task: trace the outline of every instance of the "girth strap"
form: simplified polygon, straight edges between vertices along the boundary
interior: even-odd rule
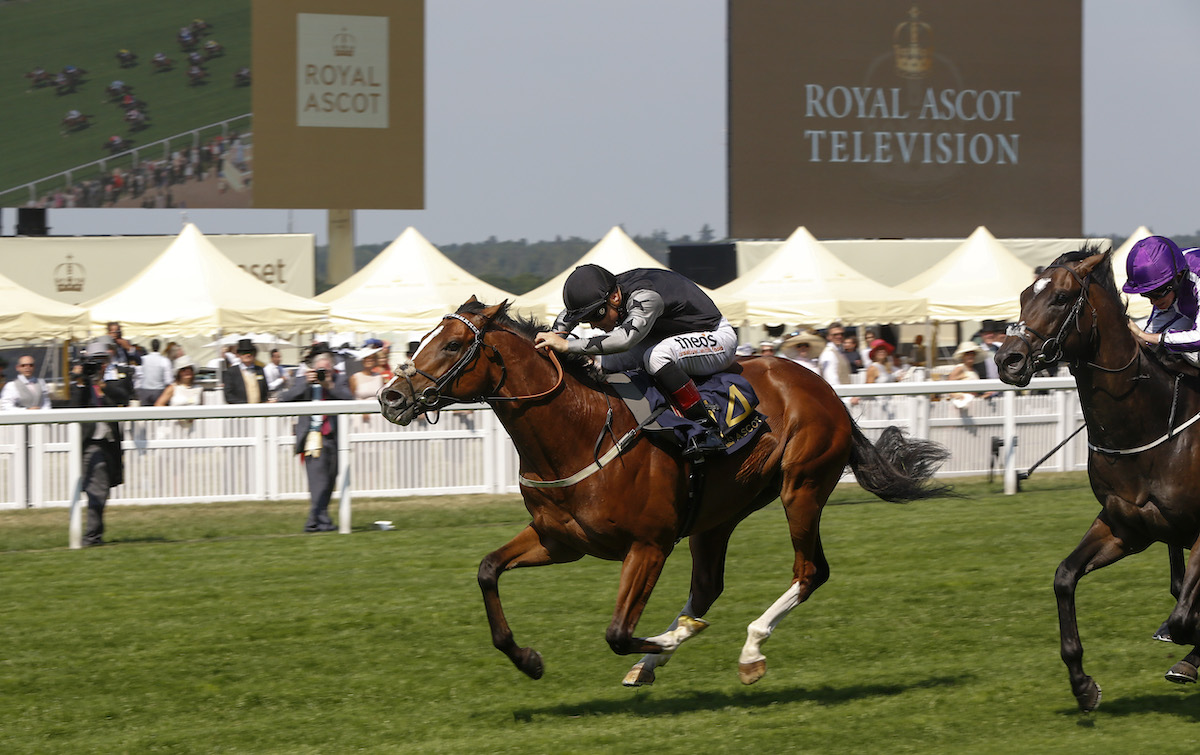
[[[574,485],[598,471],[626,451],[631,446],[642,429],[652,423],[664,410],[665,406],[653,411],[650,416],[619,439],[605,454],[571,476],[556,480],[533,480],[523,476],[518,476],[518,481],[521,486],[536,488],[556,488]],[[608,427],[606,422],[606,426],[601,433],[601,438]]]

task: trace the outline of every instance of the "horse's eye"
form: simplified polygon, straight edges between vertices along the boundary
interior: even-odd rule
[[[444,348],[445,351],[452,353],[457,353],[461,348],[461,343],[457,341],[452,341],[447,344]]]
[[[1053,298],[1053,303],[1056,305],[1061,305],[1065,304],[1069,301],[1071,297],[1067,292],[1060,291],[1056,292]]]

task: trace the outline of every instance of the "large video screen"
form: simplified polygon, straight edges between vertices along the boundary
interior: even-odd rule
[[[729,13],[729,227],[731,238],[784,238],[802,224],[819,237],[964,237],[981,224],[998,236],[1073,236],[1082,233],[1082,144],[1081,121],[1082,12],[1080,0],[1048,3],[1038,0],[802,0],[730,0]]]
[[[0,3],[0,202],[3,207],[234,208],[256,207],[378,209],[412,209],[423,205],[423,4],[421,0],[345,0],[335,5],[317,0],[31,0]]]

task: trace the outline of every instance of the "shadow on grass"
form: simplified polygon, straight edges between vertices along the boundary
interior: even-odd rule
[[[1106,715],[1117,717],[1136,716],[1150,714],[1162,714],[1174,716],[1194,722],[1200,722],[1200,711],[1194,691],[1190,695],[1188,688],[1182,688],[1172,693],[1159,693],[1131,696],[1110,700],[1105,698],[1093,714],[1083,714],[1075,707],[1063,709],[1063,716],[1080,716],[1080,725],[1090,726],[1095,718]]]
[[[664,695],[654,695],[645,690],[641,691],[634,697],[618,700],[600,699],[540,708],[522,708],[513,711],[514,720],[529,721],[536,715],[575,717],[590,715],[629,714],[648,716],[730,708],[758,708],[773,704],[810,702],[828,706],[845,704],[867,699],[895,696],[914,690],[957,686],[972,679],[969,675],[931,677],[910,683],[890,684],[861,684],[838,687],[831,686],[778,688],[768,687],[747,688],[738,692],[698,692]]]

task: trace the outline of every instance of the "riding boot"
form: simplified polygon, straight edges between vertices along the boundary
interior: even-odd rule
[[[694,461],[708,454],[725,449],[726,445],[721,433],[715,410],[710,404],[702,399],[693,380],[677,364],[669,364],[663,368],[654,376],[659,385],[669,395],[672,402],[684,417],[697,423],[704,430],[704,434],[695,434],[690,437],[684,450],[684,457]]]

